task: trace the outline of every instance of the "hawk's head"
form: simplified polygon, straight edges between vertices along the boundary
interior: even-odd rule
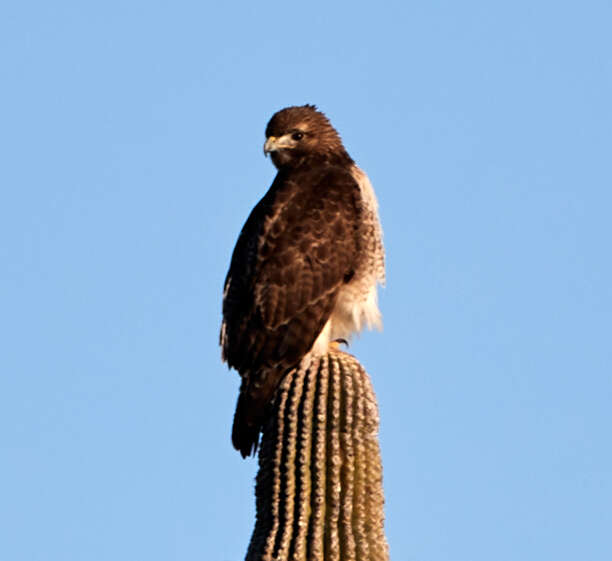
[[[266,130],[266,141],[264,145],[264,154],[271,154],[272,161],[277,168],[292,168],[309,161],[328,161],[346,164],[351,162],[339,135],[324,114],[316,109],[315,105],[305,105],[285,108],[275,113],[268,123]]]

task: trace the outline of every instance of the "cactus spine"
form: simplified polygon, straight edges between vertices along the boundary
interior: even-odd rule
[[[353,356],[332,348],[327,355],[313,360],[288,374],[278,390],[272,415],[264,431],[259,456],[259,470],[256,482],[256,523],[245,561],[388,561],[388,550],[383,527],[383,510],[382,469],[377,435],[379,422],[377,402],[367,373]]]

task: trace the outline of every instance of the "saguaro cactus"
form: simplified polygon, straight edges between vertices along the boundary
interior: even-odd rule
[[[273,413],[264,431],[259,456],[259,470],[256,482],[256,523],[245,561],[384,561],[388,559],[388,549],[383,528],[383,508],[382,471],[377,434],[379,422],[376,399],[367,373],[352,355],[333,349],[326,355],[289,373],[278,390]]]

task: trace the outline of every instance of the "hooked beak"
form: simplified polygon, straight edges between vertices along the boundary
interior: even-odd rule
[[[294,145],[294,143],[289,135],[285,135],[281,137],[277,137],[271,136],[267,138],[264,144],[263,150],[265,156],[272,152],[287,148],[292,148]]]

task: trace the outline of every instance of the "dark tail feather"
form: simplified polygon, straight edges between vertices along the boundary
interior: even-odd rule
[[[283,370],[268,369],[257,372],[249,384],[249,376],[243,377],[235,413],[232,432],[232,444],[241,454],[245,458],[257,451],[259,440],[259,435],[266,420],[271,411],[275,393],[277,388],[285,373]]]
[[[243,458],[255,453],[257,449],[259,441],[259,435],[261,428],[262,420],[261,415],[256,415],[254,409],[252,400],[246,391],[241,391],[238,400],[234,417],[232,432],[232,441],[234,448],[240,452]]]

